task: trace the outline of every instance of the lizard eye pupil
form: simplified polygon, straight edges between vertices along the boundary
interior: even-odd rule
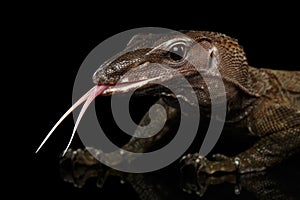
[[[186,51],[186,49],[185,45],[181,44],[177,44],[173,46],[172,46],[170,50],[169,51],[168,55],[171,60],[175,61],[179,61],[183,59],[185,55]]]

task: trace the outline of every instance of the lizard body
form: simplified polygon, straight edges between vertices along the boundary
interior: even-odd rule
[[[228,157],[221,155],[215,155],[216,161],[210,161],[197,154],[186,156],[183,162],[187,165],[192,164],[197,166],[199,172],[205,172],[211,174],[217,171],[234,171],[238,168],[240,173],[263,170],[280,162],[300,149],[300,72],[283,71],[267,69],[259,69],[249,66],[243,49],[236,40],[223,34],[211,32],[193,31],[184,31],[185,37],[176,33],[167,35],[151,34],[136,35],[129,43],[124,54],[111,61],[106,62],[95,72],[93,79],[95,84],[115,84],[119,81],[122,83],[129,84],[151,79],[157,77],[162,77],[161,81],[176,78],[176,76],[158,68],[153,67],[148,63],[156,63],[165,64],[176,69],[188,79],[196,93],[201,108],[207,109],[209,114],[210,101],[208,91],[202,78],[190,64],[194,62],[209,76],[213,77],[210,71],[211,67],[217,67],[222,77],[226,91],[227,103],[227,114],[226,123],[238,127],[247,127],[249,132],[240,134],[256,135],[260,139],[249,149],[233,157]],[[144,152],[156,139],[149,139],[131,140],[124,148]],[[128,90],[121,87],[116,89],[106,90],[104,94],[123,92]],[[202,51],[196,48],[190,38],[206,50]],[[159,138],[168,131],[162,130]],[[138,87],[148,87],[151,82]],[[185,58],[189,58],[190,63],[184,62]],[[167,50],[156,49],[163,46]],[[126,78],[122,77],[127,71]],[[143,49],[143,45],[148,47]],[[213,63],[214,59],[218,61]]]

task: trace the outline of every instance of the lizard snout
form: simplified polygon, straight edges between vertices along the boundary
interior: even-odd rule
[[[104,63],[97,69],[92,78],[94,83],[100,85],[104,84],[107,85],[115,85],[125,73],[134,68],[145,62],[145,56],[144,56],[148,50],[149,49],[140,49],[142,50],[138,50],[130,52],[125,53],[119,57],[115,57],[109,60]]]
[[[93,75],[92,80],[93,78],[93,83],[100,85],[112,85],[116,84],[117,80],[118,82],[119,76],[117,78],[116,74],[115,76],[110,75],[107,71],[106,68],[99,67]]]

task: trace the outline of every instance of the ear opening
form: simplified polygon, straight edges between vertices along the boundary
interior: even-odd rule
[[[217,51],[218,51],[216,47],[214,45],[209,51],[209,68],[217,68]]]
[[[214,51],[211,51],[210,54],[210,55],[211,60],[214,56]]]

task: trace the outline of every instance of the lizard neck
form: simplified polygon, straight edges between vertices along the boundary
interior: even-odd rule
[[[237,122],[242,120],[252,112],[257,105],[258,105],[261,98],[260,97],[265,94],[268,90],[269,89],[268,85],[268,77],[267,73],[264,73],[263,70],[251,67],[250,68],[249,66],[248,71],[247,83],[243,89],[238,90],[237,96],[236,94],[235,97],[236,98],[228,99],[227,110],[227,121],[230,122]]]
[[[266,93],[270,88],[269,87],[269,77],[267,73],[266,74],[265,69],[260,69],[252,67],[249,67],[248,70],[248,76],[247,81],[248,79],[247,85],[249,89],[250,93],[254,94],[255,96],[260,97]]]

